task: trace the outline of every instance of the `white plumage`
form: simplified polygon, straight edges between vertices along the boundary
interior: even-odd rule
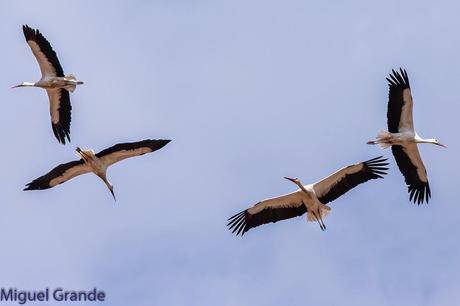
[[[70,105],[69,91],[73,92],[77,86],[84,83],[77,80],[73,74],[65,75],[55,52],[46,38],[37,30],[35,30],[24,24],[23,30],[26,41],[30,47],[39,65],[41,73],[41,79],[35,83],[31,82],[24,82],[12,88],[23,87],[38,87],[46,90],[49,98],[51,120],[53,132],[60,143],[65,144],[66,140],[70,142],[71,103]]]
[[[285,178],[295,183],[299,188],[297,191],[277,197],[264,200],[249,208],[233,216],[228,219],[228,225],[230,230],[238,235],[242,235],[250,229],[266,223],[274,222],[302,215],[307,212],[307,221],[317,221],[323,231],[326,227],[322,219],[329,213],[330,209],[326,204],[336,199],[358,185],[372,179],[382,178],[386,173],[387,167],[386,158],[379,157],[360,163],[348,166],[341,169],[329,176],[315,183],[303,186],[298,178]]]
[[[170,140],[156,140],[148,139],[142,141],[118,144],[104,150],[96,154],[91,150],[82,150],[77,147],[77,154],[81,159],[63,164],[56,167],[48,173],[34,180],[26,186],[25,190],[40,190],[52,188],[73,178],[80,175],[92,172],[102,179],[115,199],[112,185],[107,178],[107,168],[113,164],[124,159],[145,154],[160,149],[170,142]]]
[[[390,78],[386,78],[389,83],[389,96],[387,116],[388,131],[383,131],[379,132],[376,139],[368,142],[368,144],[378,144],[383,148],[392,147],[392,151],[398,166],[405,179],[410,197],[410,201],[419,204],[430,201],[431,193],[426,170],[417,147],[417,143],[426,143],[433,144],[444,147],[437,139],[423,139],[415,131],[413,120],[413,101],[408,76],[406,70],[400,69],[400,72],[393,70]]]

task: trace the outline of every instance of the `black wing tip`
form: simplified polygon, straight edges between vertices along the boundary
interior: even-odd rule
[[[380,156],[373,158],[365,161],[364,163],[382,162],[384,162],[388,160],[387,158],[384,158],[384,156]]]
[[[52,123],[52,129],[55,136],[57,138],[58,142],[64,145],[66,144],[66,138],[69,143],[71,142],[70,137],[70,130],[69,128],[65,128],[59,123],[56,124]]]
[[[390,169],[386,166],[390,165],[387,162],[388,159],[383,157],[384,156],[380,156],[375,158],[368,160],[363,163],[366,168],[376,177],[374,178],[383,178],[383,176],[387,174],[386,170]]]
[[[400,87],[404,89],[406,88],[410,88],[410,85],[408,75],[406,70],[400,67],[399,71],[392,69],[392,71],[389,75],[390,78],[386,78],[388,82],[389,87]]]
[[[232,231],[237,236],[241,235],[242,237],[249,229],[247,223],[247,216],[248,214],[247,209],[236,214],[229,218],[228,219],[227,221],[229,221],[227,225],[228,229]]]
[[[160,149],[167,145],[167,144],[172,141],[168,139],[150,139],[146,140],[148,143],[149,148],[153,151]]]
[[[34,29],[27,24],[24,24],[22,27],[24,31],[35,31],[35,29]]]
[[[25,187],[23,190],[23,191],[38,190],[48,189],[52,187],[48,185],[44,185],[40,182],[36,180],[33,181],[25,185]]]
[[[26,41],[33,40],[35,40],[35,31],[31,28],[26,25],[23,26],[23,31]]]
[[[425,203],[428,204],[429,200],[431,197],[431,192],[429,184],[429,182],[423,183],[425,182],[420,182],[419,184],[415,185],[408,185],[409,201],[413,202],[415,204],[420,205]]]
[[[170,142],[172,141],[169,139],[150,139],[149,141],[153,142],[154,143],[164,144],[165,145],[169,143]]]
[[[23,31],[26,41],[33,40],[31,41],[36,41],[37,37],[40,33],[38,29],[35,29],[31,27],[26,24],[24,25],[23,26]]]

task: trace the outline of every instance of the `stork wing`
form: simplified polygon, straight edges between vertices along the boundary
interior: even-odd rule
[[[162,139],[158,140],[147,139],[142,141],[127,143],[123,143],[117,144],[100,152],[95,155],[99,157],[106,166],[109,166],[115,163],[124,159],[132,157],[141,155],[155,151],[163,147],[171,141]]]
[[[408,76],[406,71],[400,68],[400,73],[394,70],[392,72],[387,80],[389,83],[389,99],[387,113],[388,132],[395,133],[406,131],[414,131],[413,118],[412,112],[413,104],[410,87]]]
[[[303,204],[301,196],[299,194],[300,190],[292,193],[278,197],[264,200],[258,203],[254,206],[239,213],[233,216],[228,219],[229,223],[227,225],[232,232],[239,236],[240,232],[242,236],[250,229],[266,223],[275,222],[299,216],[307,212],[307,207]]]
[[[47,89],[47,93],[49,98],[50,108],[51,122],[53,131],[55,136],[61,144],[65,144],[65,137],[70,143],[70,134],[71,112],[72,107],[70,103],[69,92],[65,89],[60,88],[56,89]]]
[[[398,166],[405,179],[410,195],[410,201],[413,201],[419,205],[425,201],[428,203],[431,193],[425,167],[419,153],[417,145],[413,143],[402,145],[392,145],[392,151]]]
[[[55,52],[46,38],[40,33],[38,29],[34,30],[27,25],[23,25],[23,30],[25,38],[39,64],[42,76],[63,77],[64,73],[59,61]]]
[[[344,167],[328,177],[314,184],[313,185],[316,195],[321,203],[325,204],[334,200],[358,185],[372,179],[383,178],[383,175],[387,174],[384,170],[388,170],[386,160],[381,155],[380,157],[374,158],[364,162]]]
[[[51,188],[55,186],[73,178],[79,175],[91,172],[90,167],[86,165],[82,159],[63,164],[56,167],[48,173],[38,178],[27,184],[25,190],[41,190]]]

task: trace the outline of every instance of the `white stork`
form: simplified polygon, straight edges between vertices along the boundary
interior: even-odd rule
[[[65,76],[56,54],[47,39],[37,30],[32,29],[27,25],[23,25],[23,31],[26,40],[38,62],[42,76],[38,82],[24,82],[12,88],[23,87],[38,87],[46,89],[49,98],[51,121],[53,131],[55,136],[61,144],[65,144],[65,137],[70,142],[71,105],[68,91],[73,92],[77,86],[84,83],[77,80],[72,74]]]
[[[170,140],[154,140],[149,139],[141,141],[128,143],[120,143],[106,149],[96,154],[91,150],[82,150],[76,147],[77,156],[82,159],[59,165],[46,174],[38,178],[27,184],[25,190],[39,190],[48,189],[65,182],[77,176],[87,173],[92,172],[102,179],[114,197],[113,186],[108,180],[106,174],[107,168],[113,164],[124,159],[149,153],[160,149],[170,142]]]
[[[389,86],[389,97],[387,113],[387,119],[388,131],[383,131],[379,132],[376,139],[366,143],[369,144],[378,144],[383,148],[387,148],[391,146],[394,157],[399,168],[405,179],[410,196],[410,200],[419,205],[426,200],[427,204],[431,196],[431,193],[426,170],[418,150],[417,143],[424,143],[434,144],[439,146],[446,147],[436,139],[423,139],[415,132],[413,121],[413,101],[408,76],[406,71],[400,68],[400,72],[393,70],[390,78],[386,78]]]
[[[358,185],[372,179],[382,178],[386,173],[388,163],[381,156],[367,161],[345,167],[320,181],[313,184],[306,185],[302,185],[299,179],[286,177],[285,178],[297,184],[300,189],[294,192],[274,198],[266,199],[247,209],[229,218],[227,226],[234,233],[243,235],[250,229],[266,223],[275,222],[303,215],[307,212],[307,221],[316,221],[324,232],[326,228],[322,220],[331,209],[326,204],[336,199]]]

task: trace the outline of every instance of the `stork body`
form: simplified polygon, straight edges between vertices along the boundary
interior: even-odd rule
[[[423,143],[428,144],[433,144],[445,147],[442,143],[441,145],[438,140],[433,138],[429,139],[425,139],[421,137],[414,131],[408,130],[399,132],[392,133],[385,131],[380,131],[377,136],[375,140],[369,141],[368,144],[379,144],[382,148],[386,148],[390,147],[394,145],[400,145],[404,146],[406,145]]]
[[[299,188],[298,192],[302,202],[305,206],[307,211],[307,221],[312,222],[316,220],[323,231],[327,228],[326,227],[323,221],[323,217],[327,215],[331,209],[330,207],[324,204],[319,201],[312,183],[304,187],[298,178],[284,177],[296,184]]]
[[[430,201],[431,193],[426,170],[418,150],[417,144],[422,143],[433,144],[444,147],[437,139],[424,139],[417,134],[414,127],[413,118],[413,103],[408,76],[406,70],[400,69],[399,72],[392,70],[392,74],[387,79],[389,87],[389,97],[387,115],[387,119],[388,131],[380,131],[375,140],[368,141],[367,144],[377,144],[384,148],[391,147],[394,156],[398,166],[405,179],[410,197],[410,201],[419,204]]]
[[[142,141],[127,143],[122,143],[115,145],[96,154],[93,150],[82,150],[77,147],[76,152],[80,159],[75,161],[59,165],[48,173],[34,180],[26,186],[25,190],[39,190],[48,189],[65,182],[77,176],[91,172],[101,178],[115,199],[113,186],[107,178],[107,168],[113,164],[124,159],[149,153],[160,149],[170,142],[170,140],[154,140],[148,139]]]
[[[55,52],[46,38],[37,30],[35,30],[24,24],[23,30],[26,41],[31,49],[39,65],[41,73],[41,79],[36,82],[24,82],[12,88],[25,87],[38,87],[46,90],[49,98],[51,121],[53,132],[60,143],[65,144],[66,140],[70,142],[70,132],[71,112],[72,108],[70,102],[69,91],[73,92],[77,86],[84,82],[78,81],[73,74],[65,75]]]
[[[307,213],[307,221],[317,221],[323,231],[326,227],[322,219],[329,213],[331,209],[327,204],[339,197],[358,185],[372,179],[382,178],[386,173],[387,167],[386,159],[379,157],[367,161],[345,167],[318,182],[303,186],[299,179],[286,177],[285,178],[295,183],[299,188],[297,191],[277,197],[264,200],[259,202],[255,205],[229,218],[227,226],[234,233],[243,235],[249,230],[260,225],[296,217]]]
[[[47,90],[58,89],[64,89],[71,92],[75,90],[77,85],[85,84],[83,82],[77,81],[73,75],[67,75],[69,76],[59,77],[44,76],[38,81],[34,83],[30,82],[23,82],[19,85],[13,87],[13,88],[22,87],[37,87],[42,88]]]
[[[105,183],[115,200],[116,199],[113,190],[113,185],[108,181],[107,176],[107,172],[108,164],[106,163],[100,158],[95,154],[93,150],[81,150],[78,146],[76,149],[77,154],[84,162],[86,167],[87,167]]]

